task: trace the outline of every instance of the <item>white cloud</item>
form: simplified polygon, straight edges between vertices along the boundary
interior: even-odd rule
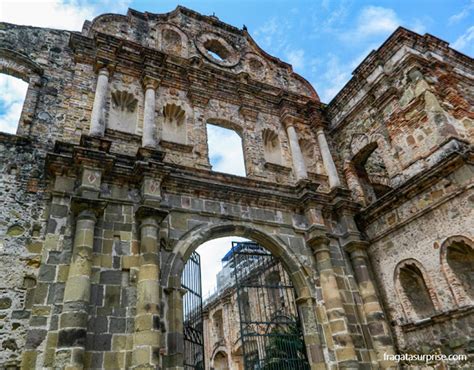
[[[286,57],[288,62],[292,65],[294,70],[298,70],[300,71],[305,67],[304,50],[300,49],[295,49],[297,50],[290,50],[286,52]]]
[[[253,34],[253,36],[258,44],[267,52],[277,54],[287,49],[290,43],[289,35],[292,25],[289,20],[275,17],[272,17],[263,23]]]
[[[463,34],[457,39],[455,41],[451,46],[453,48],[464,52],[473,54],[474,52],[474,26],[472,26],[467,29],[465,33]]]
[[[373,6],[369,6],[364,8],[358,18],[358,27],[356,32],[364,37],[368,36],[384,34],[392,32],[397,28],[400,22],[394,10],[387,8]]]
[[[375,6],[368,6],[363,8],[357,18],[356,27],[353,29],[342,33],[341,37],[344,41],[349,42],[365,40],[366,39],[377,36],[382,36],[387,35],[394,31],[394,30],[402,23],[393,9]]]
[[[262,47],[267,48],[273,45],[275,36],[278,32],[278,20],[274,17],[264,22],[254,33],[255,39],[258,40]]]
[[[468,17],[474,9],[474,0],[471,0],[467,5],[462,8],[460,12],[453,15],[448,19],[448,23],[451,24],[457,23],[464,19]]]
[[[350,79],[352,77],[352,73],[359,65],[377,45],[375,44],[370,44],[360,53],[354,58],[347,62],[343,62],[340,57],[332,53],[329,53],[326,58],[324,63],[315,64],[313,71],[314,74],[318,75],[318,70],[321,70],[319,83],[314,84],[323,88],[321,90],[317,90],[322,101],[328,103],[342,88]]]
[[[102,13],[108,12],[113,13],[124,13],[131,1],[129,0],[122,0],[114,1],[110,0],[96,1],[74,0],[67,1],[65,0],[5,0],[0,3],[0,21],[17,24],[60,29],[80,31],[85,20],[91,20],[96,16]]]
[[[213,172],[215,171],[242,176],[246,176],[241,137],[234,131],[217,126],[208,124],[207,127],[209,154]]]
[[[21,80],[4,74],[0,74],[0,131],[15,134],[22,109],[24,100],[28,86],[28,84]]]
[[[420,19],[415,19],[412,24],[410,28],[414,31],[420,34],[424,34],[426,31],[426,26],[424,22]]]
[[[224,237],[211,240],[204,243],[198,247],[197,252],[201,257],[201,265],[202,287],[203,296],[206,297],[210,295],[210,293],[214,292],[216,287],[216,275],[222,268],[221,260],[231,248],[231,241],[245,241],[248,240],[240,237]]]
[[[323,102],[328,102],[336,95],[349,79],[351,75],[351,71],[348,67],[343,65],[338,57],[335,54],[329,53],[326,59],[324,76],[321,82],[322,89],[318,91]]]

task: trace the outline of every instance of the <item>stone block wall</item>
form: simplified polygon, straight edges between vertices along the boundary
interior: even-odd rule
[[[41,149],[32,147],[30,141],[9,134],[0,134],[0,191],[2,199],[0,206],[0,276],[2,276],[0,283],[0,364],[15,364],[25,345],[26,333],[29,328],[29,321],[34,304],[33,293],[38,286],[45,273],[40,268],[43,254],[44,240],[43,236],[46,228],[48,195],[45,193],[43,164],[40,159],[45,156]]]

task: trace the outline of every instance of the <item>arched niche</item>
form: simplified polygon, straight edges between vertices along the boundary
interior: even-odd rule
[[[229,368],[229,362],[227,353],[223,351],[219,351],[213,356],[212,363],[212,368],[216,370],[228,370]]]
[[[243,58],[243,63],[244,68],[254,79],[261,80],[266,80],[268,71],[268,67],[267,63],[264,59],[257,55],[253,53],[247,53]]]
[[[262,137],[264,148],[265,162],[280,165],[282,164],[282,153],[280,140],[278,134],[273,130],[267,128],[262,131]]]
[[[474,301],[474,243],[469,237],[458,235],[447,238],[443,243],[440,250],[440,261],[442,270],[453,295],[455,301],[458,306],[471,305]]]
[[[157,48],[164,52],[168,54],[179,56],[184,58],[188,58],[188,36],[178,27],[174,25],[167,23],[159,23],[157,29]]]
[[[41,77],[43,74],[43,69],[29,58],[22,54],[5,48],[0,48],[0,73],[12,76],[20,79],[28,83],[28,87],[24,101],[18,125],[17,134],[21,136],[29,136],[31,129],[31,124],[35,114],[39,96],[39,92],[41,88]]]
[[[440,307],[435,290],[421,263],[414,259],[408,259],[400,262],[396,267],[394,276],[395,284],[395,288],[404,312],[406,321],[417,321],[429,318],[434,315]]]
[[[138,100],[131,92],[124,90],[113,90],[111,93],[111,102],[108,115],[107,128],[123,132],[134,134],[136,133],[138,114],[137,103],[138,105]]]
[[[161,137],[163,141],[173,142],[172,143],[186,144],[187,138],[187,128],[186,124],[187,116],[186,112],[182,105],[172,102],[165,104],[162,110],[163,119],[162,132]]]

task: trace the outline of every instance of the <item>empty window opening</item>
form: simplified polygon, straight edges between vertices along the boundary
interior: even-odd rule
[[[224,61],[230,56],[230,52],[217,40],[208,40],[203,44],[209,55],[210,55],[214,58],[220,61]]]
[[[384,195],[391,190],[389,177],[382,156],[381,152],[376,143],[371,143],[359,152],[355,157],[353,161],[356,171],[358,177],[366,199],[368,204],[372,203]]]
[[[409,264],[401,267],[399,277],[401,286],[406,297],[413,310],[416,314],[418,319],[422,319],[427,318],[435,314],[435,309],[427,287],[421,272],[418,267],[412,264]]]
[[[242,140],[238,133],[233,130],[210,124],[207,124],[207,128],[209,159],[213,171],[225,173],[240,176],[246,176],[244,156],[243,151]]]
[[[447,249],[447,261],[449,266],[463,287],[467,294],[472,299],[474,299],[474,248],[461,241],[452,243]]]
[[[20,118],[28,87],[29,84],[18,78],[3,74],[0,74],[0,132],[15,134],[17,131]]]

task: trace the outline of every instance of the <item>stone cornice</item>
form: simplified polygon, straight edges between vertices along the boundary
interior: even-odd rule
[[[47,167],[51,176],[62,175],[77,176],[78,170],[83,164],[77,160],[86,156],[97,157],[95,161],[88,163],[89,167],[102,169],[102,182],[113,184],[126,184],[139,185],[144,175],[160,180],[163,193],[197,196],[214,200],[236,202],[255,206],[287,210],[298,208],[302,210],[309,204],[320,204],[324,209],[330,206],[331,198],[326,194],[318,191],[319,184],[309,181],[292,186],[279,184],[212,172],[212,171],[165,164],[161,160],[162,156],[144,155],[140,151],[135,157],[118,154],[109,154],[93,149],[89,149],[76,145],[58,142],[54,151],[47,154]]]

